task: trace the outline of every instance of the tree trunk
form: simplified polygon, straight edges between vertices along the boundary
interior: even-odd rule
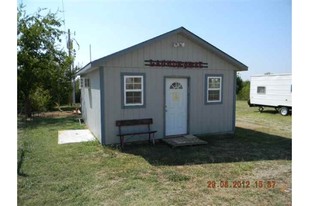
[[[25,114],[27,118],[31,118],[32,115],[31,102],[28,96],[27,98],[26,96],[25,101],[25,106],[24,104],[25,108]]]

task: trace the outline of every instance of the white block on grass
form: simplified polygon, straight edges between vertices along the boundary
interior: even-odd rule
[[[87,129],[82,129],[84,130],[64,130],[58,131],[58,144],[75,143],[81,142],[94,141],[95,139],[95,138],[91,132]]]

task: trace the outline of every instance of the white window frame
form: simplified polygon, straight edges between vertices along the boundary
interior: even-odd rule
[[[221,99],[222,93],[222,77],[220,76],[208,76],[207,79],[207,102],[210,103],[218,103],[222,101]],[[210,81],[208,80],[213,78],[219,78],[220,80],[220,87],[218,88],[210,88],[209,85]],[[209,91],[219,91],[219,100],[209,100]]]
[[[85,78],[84,81],[84,87],[86,88],[90,88],[90,79],[89,78]]]
[[[123,96],[124,94],[124,106],[143,106],[144,104],[144,76],[142,75],[124,75],[123,82],[124,80],[123,84],[124,86],[123,90],[124,92]],[[141,89],[126,89],[126,79],[128,79],[129,78],[141,78]],[[141,92],[141,103],[127,103],[127,101],[126,96],[127,92]]]

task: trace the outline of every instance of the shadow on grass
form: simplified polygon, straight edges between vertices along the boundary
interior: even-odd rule
[[[291,160],[291,148],[292,140],[287,138],[268,134],[238,127],[237,126],[235,136],[226,136],[221,135],[213,136],[201,136],[200,138],[205,140],[209,143],[207,145],[178,147],[173,149],[164,143],[160,142],[154,146],[146,144],[128,144],[123,151],[125,153],[141,156],[152,165],[185,165],[211,163],[220,163],[248,161],[271,160]]]
[[[19,154],[18,157],[17,169],[17,173],[19,176],[23,176],[24,177],[29,176],[26,174],[21,170],[23,162],[24,162],[25,152],[25,150],[24,149],[20,149],[18,153]]]

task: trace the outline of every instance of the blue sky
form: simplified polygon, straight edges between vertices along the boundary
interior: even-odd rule
[[[74,38],[78,41],[80,48],[77,52],[75,65],[83,66],[90,62],[89,47],[90,43],[92,48],[92,60],[105,56],[177,28],[183,26],[200,37],[237,59],[249,67],[249,71],[240,73],[243,79],[249,79],[251,75],[268,72],[277,73],[290,73],[292,68],[291,61],[291,25],[291,0],[192,0],[188,1],[174,0],[167,1],[161,0],[127,0],[105,1],[93,0],[89,1],[75,0],[18,0],[24,4],[28,13],[32,13],[40,7],[49,9],[53,12],[64,9],[64,13],[59,13],[59,17],[64,18],[65,22],[64,30],[71,29],[75,34]]]

